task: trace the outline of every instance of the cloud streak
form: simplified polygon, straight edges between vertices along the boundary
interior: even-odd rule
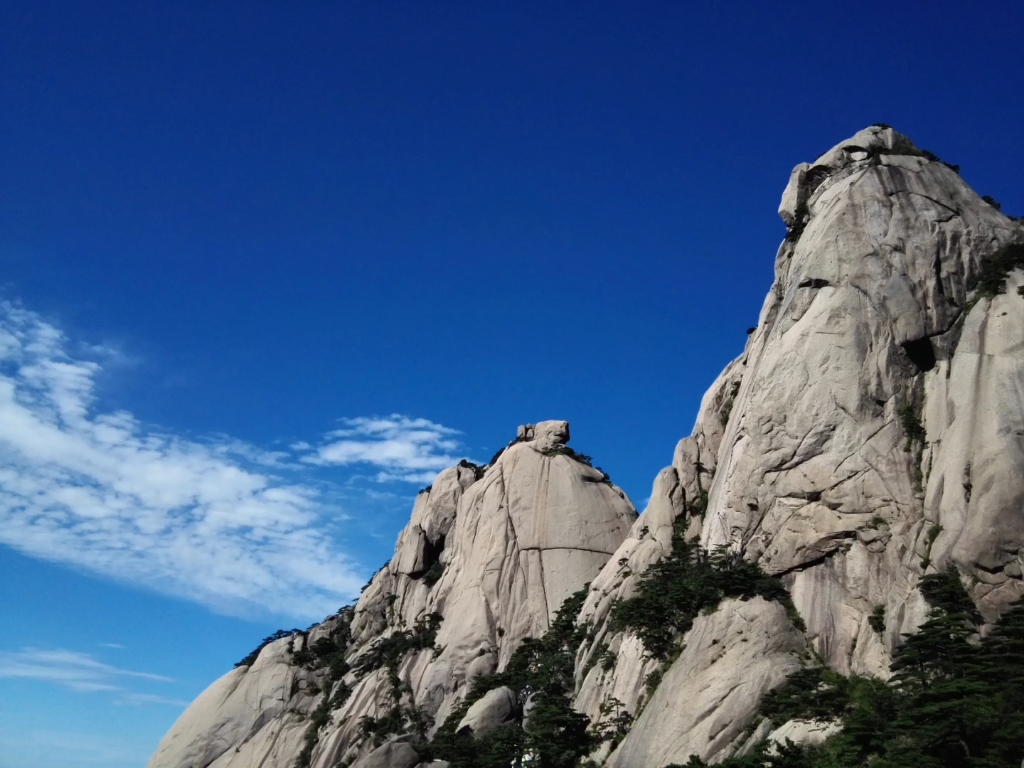
[[[131,678],[153,682],[172,683],[174,679],[159,675],[123,669],[101,662],[91,655],[62,649],[50,650],[24,648],[16,652],[0,652],[0,679],[23,679],[50,682],[78,692],[111,691],[123,691],[122,687],[116,681],[122,678]],[[137,699],[140,703],[150,699],[155,703],[167,703],[173,700],[158,701],[152,695],[127,692],[123,695],[128,700]]]
[[[363,578],[327,532],[340,513],[325,504],[316,484],[283,479],[296,466],[289,454],[265,451],[230,438],[188,439],[144,425],[128,412],[95,413],[95,380],[101,369],[99,362],[71,357],[63,332],[30,311],[10,302],[0,302],[0,542],[32,556],[62,562],[202,603],[232,614],[265,611],[318,619],[358,593]],[[409,419],[405,437],[417,445],[442,445],[427,436],[435,433],[448,442],[449,429]],[[353,420],[348,428],[359,434],[385,435],[381,440],[393,440],[374,420]],[[421,459],[396,460],[396,466],[438,466],[439,457],[427,451]],[[323,463],[344,463],[353,453],[337,448],[325,451]]]
[[[303,461],[311,464],[344,466],[361,465],[377,470],[372,476],[378,482],[401,481],[419,483],[432,481],[440,470],[456,463],[459,458],[452,453],[459,449],[458,431],[422,418],[412,418],[398,414],[383,417],[361,417],[342,420],[344,427],[327,435],[327,441],[313,452],[303,457]]]

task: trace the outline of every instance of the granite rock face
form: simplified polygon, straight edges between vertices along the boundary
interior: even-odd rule
[[[691,754],[698,754],[711,761],[731,755],[745,740],[744,728],[755,713],[762,692],[777,687],[790,674],[800,668],[806,645],[803,635],[792,625],[781,604],[754,598],[747,601],[730,600],[723,602],[715,613],[697,618],[686,639],[685,649],[668,671],[630,732],[605,764],[613,768],[631,768],[635,766],[659,766],[687,762]]]
[[[990,322],[1016,295],[971,301],[983,259],[1021,234],[1017,226],[980,199],[946,163],[925,156],[906,138],[884,126],[863,130],[791,177],[780,211],[792,228],[777,257],[775,280],[743,358],[745,369],[721,449],[702,536],[704,547],[733,546],[787,582],[816,651],[838,672],[885,675],[892,648],[921,622],[923,606],[914,586],[922,573],[954,562],[973,583],[975,597],[987,596],[993,617],[1021,585],[991,574],[1016,558],[1022,533],[1024,474],[1020,473],[1021,357],[1024,323]],[[968,511],[962,484],[969,466],[984,466],[989,480]],[[882,637],[870,629],[866,618],[877,605],[885,605],[886,631]],[[928,433],[922,440],[914,436],[917,423]]]
[[[312,768],[331,768],[340,761],[369,760],[379,748],[361,732],[360,719],[385,717],[394,707],[417,710],[438,726],[464,696],[469,680],[501,668],[524,638],[541,635],[565,598],[592,580],[626,536],[637,515],[625,494],[568,448],[569,424],[561,420],[520,427],[519,436],[486,468],[464,463],[442,472],[428,490],[418,495],[410,522],[400,534],[393,559],[373,579],[352,611],[349,663],[355,671],[379,641],[415,627],[425,617],[436,614],[439,622],[433,647],[409,653],[396,671],[400,684],[397,690],[384,667],[362,674],[350,670],[343,682],[353,690],[343,705],[333,710],[310,753]],[[218,758],[217,766],[249,766],[253,752],[249,744],[285,740],[289,748],[261,756],[263,768],[291,768],[302,746],[310,715],[321,699],[293,692],[295,679],[313,678],[313,674],[288,662],[286,638],[265,648],[251,669],[235,669],[202,694],[167,735],[150,764],[151,768],[205,768]],[[336,631],[342,620],[335,616],[310,631],[304,642],[312,645]],[[489,711],[477,715],[471,727],[485,727],[499,715]],[[425,576],[432,569],[441,576],[433,584]]]
[[[308,633],[267,645],[252,667],[233,670],[199,697],[161,743],[151,768],[291,767],[307,742],[309,719],[324,700],[317,671],[294,664],[295,653],[343,633],[351,637],[344,680],[352,695],[331,710],[308,751],[309,766],[425,764],[413,747],[457,709],[474,679],[502,670],[524,639],[541,636],[566,596],[591,583],[578,620],[588,631],[576,653],[574,706],[596,723],[623,711],[634,719],[623,739],[606,742],[590,759],[612,768],[659,768],[697,756],[712,763],[766,741],[819,743],[838,729],[836,722],[753,722],[762,696],[816,657],[839,673],[887,676],[892,652],[923,621],[926,607],[917,587],[922,575],[954,565],[988,622],[1024,592],[1024,318],[1024,272],[1010,272],[1004,295],[981,296],[976,285],[988,258],[1008,243],[1024,240],[1024,229],[977,196],[952,168],[887,126],[871,126],[792,172],[778,211],[789,231],[776,256],[774,281],[742,354],[721,373],[701,402],[693,433],[678,443],[671,465],[657,474],[647,508],[638,519],[624,493],[570,449],[567,422],[528,424],[489,467],[461,464],[444,472],[417,501],[391,562],[376,575],[351,613],[329,618]],[[636,594],[646,569],[671,553],[674,531],[709,550],[728,549],[783,580],[804,627],[777,601],[729,599],[697,618],[668,661],[653,660],[636,633],[611,628],[612,606]],[[480,736],[498,724],[524,722],[533,702],[508,688],[495,688],[466,711],[459,725]],[[364,665],[386,638],[405,638],[432,615],[437,621],[432,646],[411,648],[392,669]],[[362,718],[383,718],[396,708],[425,715],[425,725],[384,742],[364,735]],[[876,631],[868,618],[884,607],[884,631]]]
[[[1016,289],[1024,280],[1020,271],[1009,275],[1006,294],[979,300],[974,290],[984,259],[1024,232],[973,192],[952,168],[923,152],[890,128],[878,126],[862,131],[811,163],[797,166],[783,195],[780,214],[791,230],[776,258],[776,278],[743,355],[729,365],[704,398],[693,436],[680,442],[673,465],[657,476],[648,508],[598,578],[580,619],[595,625],[594,641],[580,649],[577,707],[598,721],[602,703],[615,700],[639,715],[631,733],[609,760],[609,765],[650,766],[686,761],[686,752],[717,760],[743,746],[685,724],[697,712],[681,698],[668,708],[662,691],[669,680],[681,691],[680,660],[667,669],[648,658],[638,637],[608,632],[606,617],[615,599],[632,596],[639,574],[669,550],[672,524],[677,518],[706,549],[728,546],[784,580],[807,627],[806,640],[837,672],[886,676],[892,651],[923,619],[925,605],[916,588],[920,576],[953,563],[960,569],[987,619],[1021,594],[1024,526],[1024,369],[1024,312]],[[776,729],[794,740],[824,738],[825,725],[793,723]],[[710,668],[715,679],[729,680],[738,670],[724,656]],[[767,676],[746,690],[754,702],[780,681]],[[881,635],[870,627],[867,616],[884,605],[887,626]],[[593,655],[606,645],[616,657],[611,670],[592,663]],[[646,704],[645,679],[659,670],[665,680]],[[693,500],[707,491],[706,512],[695,520]],[[684,641],[688,657],[702,618]],[[752,715],[721,705],[738,722]],[[794,664],[792,652],[779,668]]]
[[[503,686],[489,691],[480,699],[471,705],[466,714],[458,724],[457,732],[467,728],[476,736],[483,735],[498,726],[515,720],[519,707],[516,693],[507,687]]]
[[[162,741],[149,763],[152,768],[176,768],[239,765],[268,758],[282,765],[290,765],[301,749],[306,725],[288,711],[310,712],[316,700],[306,692],[312,678],[291,662],[293,638],[285,638],[266,646],[251,667],[239,667],[222,677],[201,694],[179,719]]]

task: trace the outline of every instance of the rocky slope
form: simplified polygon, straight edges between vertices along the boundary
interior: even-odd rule
[[[1024,593],[1024,360],[1024,271],[1008,266],[1003,293],[991,290],[995,253],[1024,237],[1021,226],[978,197],[951,168],[887,126],[872,126],[793,171],[779,211],[790,230],[776,257],[775,279],[743,354],[720,375],[703,400],[693,434],[679,442],[671,466],[658,474],[648,507],[638,519],[625,495],[568,449],[568,424],[548,421],[529,428],[486,469],[464,464],[446,471],[418,500],[391,562],[375,577],[356,606],[305,633],[269,643],[251,665],[233,670],[198,698],[162,742],[150,765],[172,768],[311,765],[408,766],[426,763],[431,737],[450,714],[476,735],[530,718],[530,692],[497,685],[470,707],[460,706],[476,679],[506,668],[524,639],[543,634],[565,598],[590,582],[578,619],[573,704],[607,735],[594,743],[593,761],[616,768],[656,768],[690,759],[720,760],[766,739],[823,740],[834,725],[764,720],[751,732],[761,698],[815,658],[839,673],[886,677],[893,651],[926,617],[919,579],[953,564],[987,622]],[[655,563],[666,563],[684,540],[736,556],[785,584],[789,598],[722,595],[699,612],[666,654],[645,647],[643,629],[623,621],[616,608],[650,588],[643,575]]]
[[[524,638],[540,635],[566,597],[592,580],[622,541],[637,515],[624,493],[568,447],[569,424],[551,421],[520,428],[517,438],[486,469],[465,463],[441,473],[432,486],[418,496],[409,525],[401,532],[393,559],[375,576],[352,611],[332,617],[303,636],[287,636],[265,646],[252,666],[236,668],[201,695],[164,739],[149,766],[172,768],[248,766],[292,766],[302,751],[310,722],[321,702],[334,698],[342,685],[350,691],[325,722],[308,755],[308,766],[327,768],[368,755],[385,738],[443,722],[475,676],[496,672]],[[328,686],[322,664],[296,664],[296,654],[326,644],[339,635],[345,642],[327,652],[342,657],[351,668]],[[374,735],[363,728],[365,717],[385,722]]]

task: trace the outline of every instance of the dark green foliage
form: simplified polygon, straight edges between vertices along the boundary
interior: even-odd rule
[[[363,674],[385,667],[395,673],[402,660],[411,652],[433,648],[437,632],[443,617],[435,612],[419,618],[412,630],[397,630],[392,635],[379,639],[371,646],[370,650],[358,659],[358,671]]]
[[[615,748],[629,732],[634,719],[621,701],[614,697],[610,697],[602,703],[599,711],[601,716],[600,721],[592,727],[591,731],[600,743],[608,742],[611,750]]]
[[[477,480],[482,478],[486,470],[486,465],[479,465],[466,459],[461,459],[458,466],[465,468],[472,469]]]
[[[614,668],[617,661],[617,653],[606,647],[602,652],[598,659],[598,663],[604,671],[609,671]]]
[[[755,564],[747,561],[739,554],[723,548],[709,552],[687,541],[685,535],[687,522],[681,514],[674,526],[672,551],[669,556],[654,564],[640,576],[635,596],[617,603],[611,611],[611,629],[618,631],[631,630],[642,639],[646,650],[653,658],[667,659],[679,639],[691,626],[694,619],[703,611],[713,610],[723,598],[751,598],[758,595],[770,600],[776,600],[786,605],[795,621],[799,621],[787,591],[779,580],[767,575]]]
[[[501,448],[494,454],[488,464],[488,466],[493,466],[508,447],[515,443],[513,442],[508,445]]]
[[[727,426],[735,400],[730,396],[723,404],[719,415],[720,421],[723,427]]]
[[[311,716],[310,723],[304,736],[303,748],[296,759],[295,768],[307,768],[310,764],[313,751],[319,740],[320,731],[330,720],[330,706],[329,697],[325,694]]]
[[[987,693],[989,687],[973,673],[979,658],[979,646],[974,642],[979,615],[961,583],[958,573],[952,568],[942,573],[925,576],[921,583],[922,593],[930,604],[928,618],[917,633],[909,636],[894,658],[892,665],[892,686],[898,697],[898,713],[890,727],[893,737],[886,748],[888,762],[900,766],[913,758],[921,765],[972,765],[971,756],[982,755],[992,726]]]
[[[868,618],[869,626],[876,632],[880,634],[884,633],[885,629],[885,605],[878,605],[873,609],[872,613]]]
[[[586,587],[567,599],[542,637],[526,639],[513,655],[503,672],[478,677],[466,698],[437,731],[431,744],[431,751],[435,758],[449,760],[454,768],[504,768],[520,764],[526,756],[539,768],[573,768],[598,745],[600,737],[588,731],[589,719],[572,708],[575,651],[585,639],[586,629],[574,621],[588,593]],[[456,732],[455,728],[470,706],[488,691],[503,686],[511,687],[520,702],[531,699],[529,731],[524,731],[517,723],[504,726],[477,738]]]
[[[981,619],[954,569],[923,577],[920,589],[930,605],[928,617],[917,633],[908,636],[894,657],[890,683],[868,678],[845,678],[826,670],[802,670],[762,702],[761,713],[777,725],[789,718],[841,719],[843,730],[819,747],[786,746],[772,757],[763,745],[754,754],[718,763],[727,768],[857,768],[1018,768],[1024,755],[1024,603],[1011,607],[987,637],[978,639],[977,627]],[[691,760],[687,768],[704,766],[700,760]]]
[[[947,614],[963,614],[971,624],[980,624],[982,619],[973,602],[964,588],[956,568],[951,567],[940,573],[927,575],[921,579],[920,586],[921,593],[930,605],[932,615],[937,611]]]
[[[349,666],[345,658],[348,650],[348,635],[347,630],[343,633],[336,633],[330,637],[321,637],[311,646],[294,654],[293,660],[296,664],[311,669],[326,670],[330,680],[340,680],[349,670]]]
[[[650,697],[660,684],[664,675],[663,669],[659,668],[649,673],[645,676],[645,696],[648,700]]]
[[[458,733],[438,731],[430,745],[430,753],[434,758],[447,760],[454,768],[509,768],[520,763],[524,750],[525,733],[519,723],[510,723],[499,726],[480,738],[474,737],[471,733],[465,732]]]
[[[926,431],[922,423],[919,409],[908,403],[900,407],[897,412],[903,431],[905,439],[904,446],[904,452],[913,453],[914,459],[912,467],[914,483],[918,490],[922,489],[923,480],[921,465],[926,439]]]
[[[704,489],[699,487],[699,473],[698,476],[698,485],[699,489],[697,498],[687,504],[687,511],[690,516],[698,516],[703,517],[706,511],[708,503],[708,494]],[[679,523],[678,519],[676,522]]]
[[[292,662],[320,675],[310,683],[307,691],[312,694],[323,691],[322,697],[310,718],[310,723],[304,736],[304,747],[296,759],[295,768],[308,768],[312,754],[320,738],[320,731],[330,720],[332,711],[342,706],[351,694],[351,688],[342,679],[349,670],[349,666],[345,659],[351,639],[350,630],[353,608],[346,608],[339,611],[337,624],[329,636],[321,637],[310,646],[293,654]]]
[[[336,685],[330,700],[330,705],[331,709],[337,709],[344,705],[352,693],[351,687],[343,681],[339,681]]]
[[[567,456],[589,467],[593,467],[592,456],[577,452],[569,446],[564,444],[555,446],[545,453],[550,456],[564,455]]]
[[[719,415],[720,421],[723,427],[727,426],[732,411],[735,403],[735,399],[738,393],[740,386],[740,381],[735,381],[732,386],[722,405]],[[751,330],[756,330],[756,328]]]
[[[792,243],[796,243],[802,234],[809,220],[810,219],[805,209],[797,212],[796,216],[792,224],[788,226],[785,240]]]
[[[1006,289],[1006,280],[1010,272],[1017,269],[1024,269],[1024,242],[1013,242],[1004,246],[983,261],[978,279],[977,288],[979,296],[991,298],[1004,293]]]
[[[987,195],[983,195],[981,198],[983,201],[1000,212],[1002,207],[999,202],[995,200],[992,196]]]
[[[379,745],[391,735],[414,735],[418,742],[423,742],[427,731],[432,724],[429,718],[413,704],[402,704],[403,696],[408,690],[399,677],[398,670],[403,660],[411,653],[435,648],[436,635],[443,617],[435,612],[421,617],[411,630],[398,630],[391,635],[377,640],[369,650],[357,659],[357,673],[367,674],[382,668],[387,670],[390,687],[391,706],[381,717],[365,716],[360,721],[360,731],[363,737],[372,740],[374,745]]]
[[[414,741],[423,742],[427,731],[431,724],[430,720],[423,712],[413,705],[403,706],[400,701],[401,691],[393,691],[393,704],[381,717],[363,716],[359,722],[360,732],[363,738],[371,740],[376,747],[393,735],[409,735],[414,737]]]
[[[234,665],[235,668],[242,666],[251,666],[256,660],[259,654],[265,647],[271,643],[302,631],[296,629],[290,630],[279,630],[264,638],[257,647],[241,660]]]
[[[423,575],[423,581],[428,587],[432,587],[439,581],[443,574],[445,569],[445,565],[439,561],[435,561],[431,566]]]
[[[905,438],[905,443],[904,450],[910,452],[915,444],[919,444],[923,445],[926,436],[926,432],[922,424],[919,411],[912,405],[908,404],[898,408],[898,413]]]
[[[727,768],[815,768],[821,764],[814,761],[819,753],[819,749],[798,746],[788,739],[785,743],[778,745],[776,754],[770,754],[762,748],[747,756],[727,758],[715,765]],[[708,764],[692,755],[690,759],[685,765],[671,764],[665,768],[707,768]]]
[[[601,481],[611,485],[611,480],[609,475],[603,469],[594,466],[592,457],[586,454],[577,452],[568,445],[557,445],[545,453],[549,456],[565,455],[580,463],[592,468],[600,472],[602,476]]]
[[[784,685],[764,697],[759,712],[762,716],[780,724],[794,718],[828,720],[840,717],[844,712],[847,704],[849,679],[822,667],[812,667],[800,670],[790,676]]]

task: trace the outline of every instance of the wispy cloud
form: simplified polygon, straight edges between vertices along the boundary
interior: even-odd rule
[[[115,698],[113,702],[115,705],[142,706],[149,704],[165,705],[184,708],[189,706],[191,702],[176,698],[157,695],[153,694],[132,692],[125,692]]]
[[[16,652],[0,652],[0,679],[24,679],[50,682],[78,692],[107,691],[122,691],[122,687],[117,681],[124,678],[133,678],[141,680],[171,683],[174,679],[159,675],[124,669],[103,663],[89,654],[62,649],[50,650],[24,648]],[[126,697],[145,695],[125,692]]]
[[[322,465],[361,465],[377,471],[370,476],[378,482],[402,481],[419,483],[432,481],[440,470],[455,463],[459,459],[454,454],[460,447],[458,431],[422,418],[412,418],[398,414],[382,417],[365,417],[342,419],[343,428],[327,434],[326,441],[301,459],[308,463]]]
[[[98,643],[99,646],[111,649],[121,650],[125,650],[127,646],[117,643]]]
[[[295,480],[295,458],[228,438],[190,439],[147,426],[126,411],[96,413],[94,387],[102,363],[69,354],[70,344],[59,329],[18,305],[0,301],[0,542],[36,557],[62,562],[200,602],[230,614],[261,610],[318,619],[357,593],[365,578],[328,533],[341,512],[326,505],[317,483]],[[346,426],[359,440],[346,437],[317,451],[318,462],[343,464],[376,455],[381,467],[416,470],[444,466],[454,431],[417,419],[351,419]],[[363,454],[343,446],[361,440],[368,446]]]

